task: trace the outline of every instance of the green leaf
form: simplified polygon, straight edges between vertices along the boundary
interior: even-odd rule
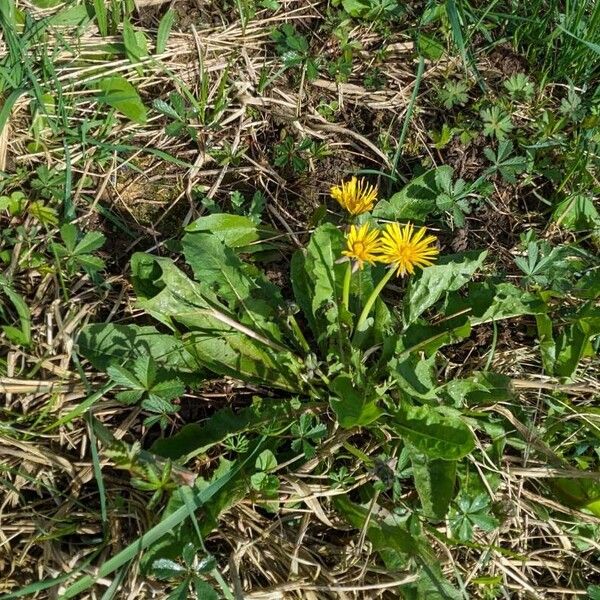
[[[312,298],[312,313],[316,315],[320,308],[326,305],[336,304],[341,289],[342,271],[345,265],[336,265],[336,261],[342,257],[341,253],[344,247],[343,235],[333,224],[326,224],[317,228],[314,232],[307,247],[307,251],[305,263],[305,268],[314,283],[314,294]]]
[[[267,472],[272,470],[276,468],[278,463],[276,458],[272,451],[267,449],[260,453],[256,460],[255,464],[256,470]]]
[[[487,255],[487,251],[475,251],[462,254],[442,256],[437,263],[422,270],[421,275],[411,278],[404,302],[405,325],[412,324],[424,312],[438,301],[444,295],[450,292],[458,290],[470,280],[475,272],[481,267]]]
[[[600,229],[600,215],[592,198],[580,195],[568,197],[558,204],[552,215],[553,220],[565,228],[571,230],[580,231]]]
[[[330,384],[331,390],[339,397],[330,399],[331,406],[334,411],[341,426],[345,428],[349,428],[368,425],[374,422],[381,416],[382,412],[378,407],[376,402],[377,396],[372,388],[366,385],[361,385],[358,390],[354,385],[351,377],[347,375],[340,375]]]
[[[301,383],[293,372],[298,369],[292,354],[275,351],[263,344],[237,332],[224,330],[216,337],[213,330],[206,333],[194,332],[184,335],[183,339],[185,348],[204,366],[218,375],[227,376],[250,383],[272,386],[294,392],[301,391]]]
[[[157,54],[162,54],[166,49],[168,40],[173,24],[175,16],[174,10],[170,8],[170,9],[166,11],[160,21],[157,32],[156,51]]]
[[[596,354],[591,347],[591,340],[600,334],[600,309],[592,308],[588,310],[580,312],[580,316],[557,337],[556,344],[556,360],[554,372],[556,376],[568,378],[573,375],[581,359],[586,355]]]
[[[409,220],[421,223],[437,208],[436,200],[440,191],[438,177],[452,177],[454,170],[448,166],[442,166],[431,170],[415,178],[400,191],[395,194],[388,200],[382,200],[378,202],[373,211],[374,217],[392,220]]]
[[[65,246],[69,253],[73,253],[77,243],[77,239],[78,229],[74,224],[70,223],[65,223],[60,229],[60,234]]]
[[[128,18],[123,20],[123,40],[127,57],[128,57],[131,63],[139,63],[147,54],[147,43],[144,34],[141,32],[136,32]]]
[[[167,558],[163,558],[157,560],[152,563],[152,570],[155,577],[160,580],[166,580],[186,574],[186,568],[180,564]]]
[[[108,34],[108,15],[105,0],[93,0],[94,10],[96,20],[101,37],[106,37]]]
[[[16,311],[19,321],[20,329],[10,325],[3,325],[2,330],[13,343],[24,346],[29,346],[31,343],[31,316],[29,308],[22,296],[16,292],[6,277],[0,274],[0,299],[3,294],[10,300]]]
[[[233,307],[247,299],[255,285],[245,272],[243,263],[231,248],[227,247],[224,242],[215,235],[207,234],[185,234],[182,240],[183,250],[187,262],[192,268],[195,279],[212,288]]]
[[[415,485],[426,517],[437,520],[444,520],[454,493],[454,488],[456,476],[456,461],[430,459],[409,445],[409,449]]]
[[[152,357],[156,362],[158,366],[166,367],[179,372],[194,373],[197,378],[198,365],[194,358],[185,350],[180,340],[173,336],[160,333],[154,326],[123,325],[111,324],[91,324],[83,328],[77,339],[78,348],[82,355],[86,357],[97,370],[106,371],[109,365],[116,365],[129,364],[141,356],[147,355]]]
[[[98,94],[96,98],[99,103],[103,103],[112,107],[124,115],[132,121],[141,124],[146,124],[146,109],[135,87],[124,78],[120,76],[112,76],[101,79],[97,84]]]
[[[196,600],[219,600],[220,596],[214,589],[214,588],[204,581],[197,578],[194,582],[194,588],[196,595]]]
[[[320,331],[312,307],[312,297],[314,293],[314,288],[306,270],[306,256],[304,250],[297,250],[292,256],[290,268],[292,285],[295,299],[315,337],[318,338]]]
[[[230,248],[237,248],[246,246],[260,239],[260,234],[257,225],[252,220],[245,216],[222,213],[217,213],[201,217],[189,224],[186,228],[186,232],[190,233],[199,232],[212,233],[221,240]]]
[[[57,225],[59,221],[57,213],[55,209],[45,204],[41,201],[34,201],[29,204],[27,209],[29,213],[41,223],[44,225]]]
[[[135,390],[141,390],[145,391],[146,387],[134,374],[123,367],[116,365],[112,365],[107,368],[107,373],[116,384]]]
[[[415,407],[406,404],[395,413],[391,425],[399,435],[430,459],[457,460],[467,455],[473,450],[475,443],[473,436],[468,426],[457,416],[453,416],[440,412],[437,408],[426,405]]]
[[[106,236],[100,232],[95,231],[86,233],[74,249],[73,254],[77,255],[88,254],[101,248],[104,244],[106,240]]]

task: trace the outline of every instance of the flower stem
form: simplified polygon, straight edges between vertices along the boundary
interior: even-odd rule
[[[375,288],[368,299],[359,318],[355,331],[360,331],[368,317],[375,302],[383,288],[389,281],[396,270],[392,266],[380,281]]]
[[[342,299],[342,304],[345,309],[349,311],[349,301],[350,289],[352,270],[352,262],[349,260],[347,263],[347,267],[345,273],[343,284]]]

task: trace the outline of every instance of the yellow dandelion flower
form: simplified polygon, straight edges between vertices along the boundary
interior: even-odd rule
[[[423,227],[414,233],[414,226],[410,223],[401,227],[398,223],[386,224],[386,229],[382,233],[379,251],[381,252],[380,261],[391,265],[397,276],[403,276],[407,274],[413,274],[416,266],[422,268],[431,265],[440,251],[432,245],[436,241],[436,237],[432,235],[426,236],[426,228]]]
[[[342,182],[340,186],[335,186],[331,188],[331,196],[347,211],[353,215],[358,215],[369,211],[372,209],[377,197],[377,187],[369,185],[365,179],[358,180],[356,177],[352,177],[350,181]]]
[[[378,229],[369,230],[369,224],[367,223],[358,228],[352,225],[347,236],[347,249],[341,253],[350,259],[357,262],[359,269],[363,267],[365,262],[372,263],[376,261],[378,257],[375,253],[379,251],[380,239],[379,240],[380,233]]]

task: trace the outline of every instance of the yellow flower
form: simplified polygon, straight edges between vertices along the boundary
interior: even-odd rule
[[[346,210],[353,215],[358,215],[367,212],[371,210],[377,197],[377,186],[370,186],[363,178],[359,181],[356,177],[352,177],[350,181],[344,182],[339,186],[335,186],[331,188],[331,196]]]
[[[380,233],[378,229],[369,230],[369,224],[367,223],[358,228],[352,225],[347,236],[347,249],[341,253],[350,259],[357,262],[359,269],[363,267],[365,262],[371,263],[375,262],[379,257],[374,253],[379,251],[380,240],[379,237]]]
[[[410,223],[401,227],[398,223],[386,224],[386,229],[382,234],[379,250],[382,254],[379,261],[392,265],[397,275],[414,274],[415,265],[422,268],[432,264],[440,250],[431,245],[437,240],[433,235],[425,236],[427,228],[423,227],[415,233],[413,225]]]

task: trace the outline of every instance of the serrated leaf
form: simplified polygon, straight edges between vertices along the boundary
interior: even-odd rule
[[[177,577],[184,574],[186,572],[186,568],[180,564],[172,560],[165,558],[155,560],[152,564],[152,570],[153,574],[157,579],[166,580]]]
[[[106,240],[106,236],[99,232],[87,232],[73,250],[74,255],[83,254],[89,254],[101,248],[104,244]]]
[[[266,472],[270,471],[276,468],[278,463],[276,458],[272,451],[267,449],[260,453],[255,462],[255,466],[258,470]]]
[[[60,235],[67,250],[72,254],[77,244],[77,239],[78,229],[74,224],[70,223],[65,223],[60,229]]]
[[[452,178],[453,169],[447,165],[430,170],[412,180],[400,191],[395,194],[388,200],[382,200],[378,202],[373,211],[373,215],[378,218],[394,220],[409,220],[421,223],[436,209],[436,200],[440,191],[438,181],[442,178]]]
[[[112,365],[107,368],[108,374],[114,382],[125,387],[145,391],[146,389],[142,382],[138,380],[134,374],[123,367],[118,365]]]
[[[301,385],[291,369],[294,360],[289,353],[274,351],[263,344],[237,332],[229,331],[224,331],[216,338],[213,331],[207,333],[193,332],[185,335],[183,339],[185,348],[205,367],[217,374],[231,377],[251,383],[260,384],[276,387],[293,392],[300,391]]]
[[[238,248],[246,246],[260,239],[259,229],[254,221],[247,217],[239,215],[235,215],[224,213],[219,213],[201,217],[186,227],[186,232],[190,233],[199,232],[212,233],[226,244],[229,248]]]

